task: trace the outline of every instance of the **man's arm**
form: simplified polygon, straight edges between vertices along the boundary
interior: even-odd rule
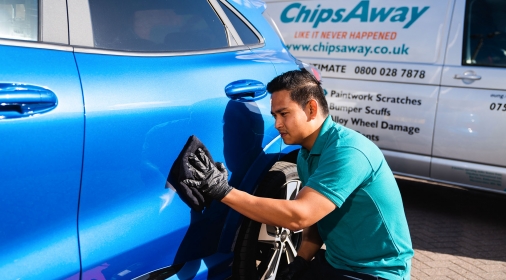
[[[212,163],[206,155],[203,150],[199,148],[196,155],[191,153],[188,157],[188,165],[193,174],[194,179],[185,179],[180,183],[197,188],[203,193],[226,204],[235,210],[253,220],[270,225],[279,226],[295,231],[306,228],[314,224],[335,209],[336,205],[329,199],[320,193],[309,187],[304,187],[294,200],[275,199],[258,197],[254,196],[242,191],[235,189],[228,185],[228,174],[225,166],[221,163]]]
[[[221,201],[240,213],[253,220],[270,225],[279,226],[295,231],[310,227],[335,209],[336,205],[323,195],[309,187],[304,187],[294,200],[273,199],[269,198],[257,197],[236,189],[232,189]]]
[[[318,228],[316,224],[315,224],[303,230],[301,246],[298,250],[297,255],[300,256],[307,261],[310,261],[316,254],[323,244],[323,242],[319,234]]]

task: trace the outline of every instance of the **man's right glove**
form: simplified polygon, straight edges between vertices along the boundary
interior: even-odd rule
[[[215,166],[209,159],[200,147],[195,154],[190,154],[188,158],[188,167],[191,171],[195,179],[187,179],[183,180],[183,184],[197,188],[203,193],[214,199],[221,201],[232,189],[232,187],[228,185],[228,173],[223,163],[217,162]]]
[[[308,270],[310,266],[310,262],[299,256],[296,256],[293,261],[289,264],[280,272],[278,274],[276,277],[277,280],[294,280],[301,276]]]

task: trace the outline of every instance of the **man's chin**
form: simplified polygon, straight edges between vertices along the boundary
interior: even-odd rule
[[[283,138],[282,139],[284,143],[284,144],[288,145],[292,145],[297,143],[294,143],[294,141],[289,139]]]

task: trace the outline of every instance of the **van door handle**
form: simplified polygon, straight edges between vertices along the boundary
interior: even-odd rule
[[[58,103],[56,95],[51,91],[42,87],[22,84],[18,84],[0,83],[0,119],[25,117],[43,113],[53,110],[57,105]]]
[[[472,80],[480,80],[481,78],[482,77],[478,75],[473,71],[467,71],[463,73],[465,74],[464,75],[460,75],[456,74],[454,77],[454,79]]]
[[[254,80],[239,80],[228,84],[225,88],[225,92],[227,96],[233,100],[240,101],[252,101],[260,99],[267,95],[266,86],[262,82]]]

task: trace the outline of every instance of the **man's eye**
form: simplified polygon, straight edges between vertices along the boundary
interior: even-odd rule
[[[281,116],[285,116],[289,113],[285,112],[280,113]]]

